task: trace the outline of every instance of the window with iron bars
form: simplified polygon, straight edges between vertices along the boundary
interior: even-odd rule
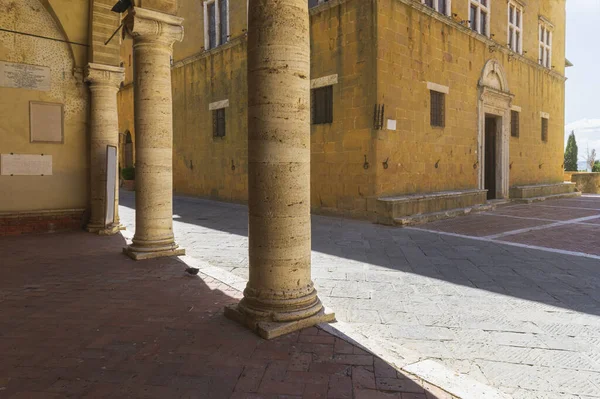
[[[548,119],[543,117],[541,119],[541,138],[543,142],[547,142],[548,140]]]
[[[430,120],[431,126],[438,127],[445,127],[445,94],[443,93],[432,90],[430,90]]]
[[[517,138],[518,138],[520,133],[519,126],[519,119],[520,115],[518,111],[512,110],[511,111],[511,136]]]
[[[222,109],[213,110],[213,137],[225,137],[226,131],[225,108],[220,108]]]

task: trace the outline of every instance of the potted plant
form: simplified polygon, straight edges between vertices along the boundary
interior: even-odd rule
[[[123,189],[129,191],[135,191],[135,168],[133,167],[126,167],[121,170],[121,174],[123,181]]]

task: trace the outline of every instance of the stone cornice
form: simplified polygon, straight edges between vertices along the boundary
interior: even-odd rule
[[[174,42],[183,40],[184,34],[184,29],[182,25],[183,18],[137,7],[132,7],[124,19],[126,33],[132,36],[138,42],[149,42],[171,46]]]
[[[125,69],[121,67],[117,67],[109,65],[94,63],[89,63],[86,67],[84,81],[89,83],[93,86],[108,86],[118,88],[124,79],[125,73],[124,75]]]

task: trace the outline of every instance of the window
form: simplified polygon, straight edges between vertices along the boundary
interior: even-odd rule
[[[308,0],[308,5],[309,9],[317,6],[326,2],[328,2],[328,0]]]
[[[313,124],[328,124],[333,122],[333,85],[312,89],[312,98]]]
[[[519,120],[520,114],[519,112],[515,110],[511,110],[511,136],[517,138],[519,137],[519,128],[520,128],[519,124]]]
[[[540,21],[539,30],[539,64],[547,68],[551,68],[552,64],[551,61],[552,51],[552,34],[550,25],[544,22],[545,21]]]
[[[430,90],[430,114],[431,126],[438,127],[445,127],[445,94],[443,93],[432,90]]]
[[[522,55],[522,40],[523,8],[518,4],[512,1],[510,1],[508,5],[508,47],[512,50]]]
[[[229,24],[228,13],[229,9],[228,0],[209,0],[204,2],[204,23],[205,49],[209,50],[228,42],[229,38]]]
[[[470,0],[470,9],[469,18],[470,28],[475,31],[481,34],[489,37],[489,29],[490,7],[489,2],[492,0]]]
[[[541,120],[541,138],[543,142],[547,142],[548,140],[548,118],[542,117]]]
[[[225,137],[226,130],[225,115],[225,108],[213,110],[213,137]]]
[[[421,0],[423,4],[424,4],[429,7],[442,14],[449,16],[451,15],[451,10],[450,1],[452,0]]]

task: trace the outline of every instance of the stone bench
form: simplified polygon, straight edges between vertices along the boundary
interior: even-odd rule
[[[510,198],[513,200],[523,200],[526,202],[531,202],[537,200],[541,200],[553,198],[559,198],[572,197],[580,195],[576,191],[574,183],[564,182],[559,183],[531,185],[514,186],[510,188]]]
[[[456,216],[469,213],[474,210],[487,210],[491,208],[486,205],[487,190],[471,190],[451,191],[415,194],[377,198],[377,222],[382,224],[391,225],[398,224],[402,225],[422,223],[429,221]]]

